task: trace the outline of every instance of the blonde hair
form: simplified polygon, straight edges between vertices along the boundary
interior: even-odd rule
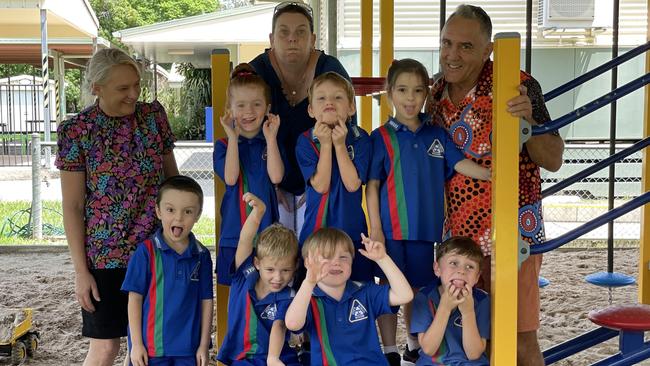
[[[259,260],[267,257],[276,258],[283,258],[290,257],[296,260],[298,253],[298,242],[294,232],[278,223],[276,223],[269,226],[260,233],[258,239],[256,250],[256,256]]]
[[[331,259],[335,254],[336,250],[339,246],[343,246],[351,255],[354,259],[355,251],[354,244],[349,236],[342,230],[334,228],[322,228],[311,234],[306,240],[303,246],[302,251],[303,258],[307,258],[309,254],[315,251],[319,251],[320,255],[327,259]]]
[[[313,81],[308,91],[308,95],[309,103],[311,104],[313,100],[314,89],[322,84],[327,81],[328,81],[341,88],[345,91],[347,96],[350,103],[355,103],[355,93],[354,89],[352,85],[349,81],[339,74],[333,71],[329,71],[322,74],[316,77]]]
[[[139,78],[141,75],[140,67],[136,61],[122,50],[115,48],[109,48],[97,51],[90,60],[84,74],[84,78],[82,92],[82,101],[85,106],[95,103],[96,98],[92,93],[92,89],[94,85],[103,85],[107,83],[111,71],[114,66],[123,65],[128,65],[133,67]]]

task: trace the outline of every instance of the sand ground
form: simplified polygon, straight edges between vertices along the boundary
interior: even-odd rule
[[[74,298],[74,274],[69,256],[65,248],[41,250],[15,250],[0,247],[0,306],[5,308],[32,307],[37,328],[41,335],[41,347],[33,360],[28,360],[27,365],[82,365],[88,343],[80,334],[80,313],[78,305]],[[608,306],[610,294],[607,290],[585,283],[584,278],[587,274],[606,269],[606,252],[601,250],[583,250],[557,252],[546,254],[541,274],[552,282],[549,286],[541,290],[542,300],[541,328],[539,333],[540,343],[543,349],[582,333],[595,327],[587,318],[588,311]],[[587,365],[617,350],[617,340],[613,340],[555,364],[558,365]],[[618,250],[615,254],[615,270],[636,276],[638,269],[638,250]],[[610,293],[614,304],[637,302],[637,285],[615,289]],[[0,364],[8,364],[8,359],[0,358]],[[645,361],[643,365],[650,365],[650,361]]]

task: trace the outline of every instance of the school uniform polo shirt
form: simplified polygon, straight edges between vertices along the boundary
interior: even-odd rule
[[[256,136],[250,139],[239,136],[238,143],[240,170],[240,174],[235,185],[226,185],[226,191],[223,198],[220,210],[222,219],[219,243],[220,247],[227,247],[236,248],[242,226],[252,208],[242,200],[243,193],[250,192],[265,202],[266,211],[260,224],[258,232],[260,232],[273,223],[279,221],[278,204],[275,189],[268,176],[267,163],[267,150],[266,141],[261,131]],[[229,141],[224,138],[216,141],[213,156],[214,170],[219,177],[225,181],[224,176],[226,153]]]
[[[484,352],[478,360],[469,361],[465,353],[462,342],[462,316],[457,307],[450,315],[445,331],[444,338],[437,352],[432,356],[427,355],[420,348],[417,366],[424,365],[489,365],[489,361]],[[440,302],[440,294],[438,289],[441,280],[436,279],[432,285],[423,288],[416,294],[413,305],[410,334],[425,333],[433,321]],[[487,293],[474,287],[473,294],[477,326],[481,338],[490,339],[490,299]]]
[[[441,242],[444,218],[444,184],[454,173],[454,166],[465,157],[442,127],[432,125],[421,115],[422,125],[413,133],[406,126],[393,118],[372,132],[373,154],[368,180],[380,180],[380,215],[385,238],[392,240],[413,240]]]
[[[230,290],[228,308],[228,329],[221,348],[218,353],[217,358],[220,362],[229,365],[235,360],[250,359],[259,359],[265,362],[268,354],[269,338],[274,320],[284,320],[287,309],[295,294],[289,286],[276,293],[270,293],[261,300],[256,297],[255,286],[259,278],[259,274],[253,263],[253,258],[251,254],[235,271],[233,263],[233,276]],[[286,365],[298,363],[297,355],[288,345],[285,338],[285,342],[280,358]],[[288,339],[289,332],[285,335]]]
[[[355,192],[348,192],[343,183],[335,154],[332,150],[332,165],[329,191],[323,194],[316,191],[310,184],[311,177],[315,174],[320,155],[320,144],[318,140],[313,134],[313,128],[301,135],[298,139],[296,150],[296,157],[306,183],[306,204],[305,219],[299,240],[302,245],[310,234],[323,227],[336,227],[346,232],[354,241],[360,241],[360,233],[367,233],[366,218],[362,208],[362,189],[361,185]],[[371,143],[368,134],[362,129],[354,125],[348,124],[348,132],[345,143],[350,158],[362,183],[366,184],[371,151]]]
[[[202,301],[213,299],[212,270],[212,263],[209,251],[190,232],[188,248],[180,255],[166,243],[159,228],[152,238],[139,244],[129,263],[125,279],[121,287],[123,291],[140,293],[143,297],[142,314],[142,335],[149,357],[174,356],[194,356],[200,344]]]
[[[309,331],[311,343],[311,365],[338,366],[352,365],[357,366],[371,365],[375,366],[388,364],[380,346],[375,324],[376,319],[380,314],[395,314],[400,307],[390,307],[389,302],[389,286],[381,286],[370,282],[364,283],[348,281],[341,300],[337,301],[326,294],[318,287],[314,288],[308,309],[305,325],[305,329]]]

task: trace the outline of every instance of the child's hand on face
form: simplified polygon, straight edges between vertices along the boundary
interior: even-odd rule
[[[280,120],[279,116],[271,113],[267,113],[267,119],[263,125],[263,133],[266,140],[276,139],[280,124]]]
[[[332,129],[326,124],[322,122],[316,122],[313,133],[318,139],[321,145],[328,144],[332,143]]]
[[[339,119],[337,123],[334,127],[331,132],[332,140],[334,146],[338,146],[345,145],[345,139],[347,135],[348,130],[346,126],[345,121]]]
[[[463,315],[469,313],[474,313],[474,302],[472,288],[469,284],[465,284],[465,287],[461,289],[460,297],[462,298],[462,302],[458,306],[459,310]]]
[[[238,139],[240,132],[240,128],[232,117],[230,111],[226,111],[226,113],[220,118],[220,122],[223,127],[227,137],[230,140],[234,140]]]
[[[371,260],[376,262],[386,257],[386,251],[385,247],[383,243],[379,241],[375,241],[367,237],[362,233],[361,235],[362,243],[366,249],[359,249],[359,252],[364,256]]]
[[[305,280],[303,281],[315,286],[319,282],[328,275],[329,270],[330,266],[330,260],[323,258],[319,251],[311,253],[305,259],[305,267],[307,271]]]
[[[256,218],[261,222],[265,212],[266,207],[263,201],[250,192],[246,192],[242,198],[244,202],[252,208],[250,215]]]
[[[461,304],[466,299],[461,296],[463,289],[457,287],[452,284],[443,285],[443,291],[441,295],[439,307],[446,309],[450,312]]]

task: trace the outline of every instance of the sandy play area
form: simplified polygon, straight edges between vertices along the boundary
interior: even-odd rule
[[[80,316],[79,307],[74,298],[73,272],[69,256],[65,248],[56,250],[8,252],[6,248],[0,248],[0,307],[34,307],[34,319],[41,336],[41,347],[37,352],[36,358],[28,361],[27,365],[81,365],[88,344],[80,335]],[[608,304],[608,291],[583,282],[585,275],[606,269],[606,252],[598,250],[553,252],[545,256],[542,275],[550,280],[551,284],[542,290],[542,327],[540,333],[542,349],[594,327],[585,316],[589,310],[604,307]],[[614,353],[617,347],[616,339],[606,344],[579,354],[556,365],[587,365],[608,354]],[[616,251],[615,270],[635,275],[638,269],[638,251],[634,249]],[[613,303],[636,302],[636,285],[626,288],[613,290]],[[7,364],[9,360],[0,358],[0,364]]]

